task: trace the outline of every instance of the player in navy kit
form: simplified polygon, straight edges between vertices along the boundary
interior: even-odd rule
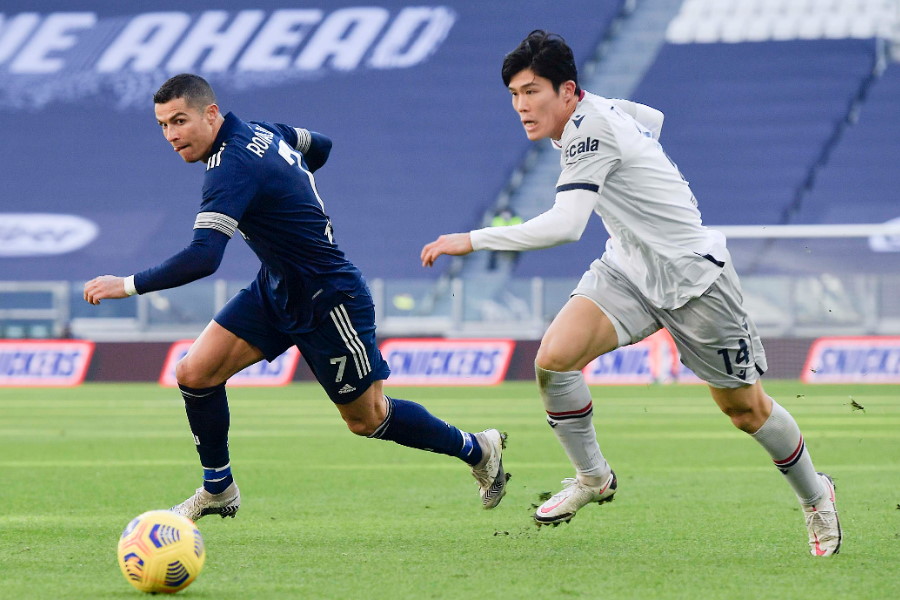
[[[243,121],[232,113],[221,115],[213,90],[202,77],[185,73],[169,79],[154,96],[156,118],[168,142],[186,163],[206,162],[201,208],[195,219],[192,244],[159,265],[126,277],[103,275],[84,284],[84,299],[91,303],[180,286],[216,272],[229,239],[238,230],[262,263],[256,279],[232,298],[212,320],[176,367],[176,375],[204,473],[203,486],[172,510],[195,520],[207,514],[234,516],[240,505],[240,494],[231,472],[228,444],[229,412],[224,383],[235,373],[263,359],[272,360],[295,344],[353,433],[458,457],[472,466],[484,508],[496,507],[505,493],[506,475],[501,460],[506,435],[493,428],[472,435],[435,417],[419,404],[383,395],[382,387],[390,372],[376,345],[374,303],[362,275],[334,243],[331,224],[312,174],[328,159],[332,142],[323,135],[287,125]]]

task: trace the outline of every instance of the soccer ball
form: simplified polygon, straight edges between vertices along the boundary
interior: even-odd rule
[[[152,593],[174,593],[188,586],[200,572],[205,561],[205,549],[202,537],[196,526],[190,519],[166,510],[154,510],[142,514],[133,519],[125,528],[118,543],[118,562],[125,579],[140,591]]]

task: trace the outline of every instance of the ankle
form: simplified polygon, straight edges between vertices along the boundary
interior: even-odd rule
[[[609,473],[602,476],[595,476],[578,473],[576,477],[577,481],[582,484],[591,488],[601,488],[606,483],[609,478]]]

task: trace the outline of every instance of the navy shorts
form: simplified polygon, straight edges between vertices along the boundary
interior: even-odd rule
[[[375,331],[375,312],[373,300],[369,294],[346,297],[345,301],[331,309],[311,332],[289,334],[268,318],[254,285],[239,291],[219,312],[213,319],[220,325],[262,351],[267,360],[272,361],[292,345],[296,345],[301,354],[332,401],[337,404],[346,404],[356,399],[376,381],[388,379],[390,370],[377,345]]]

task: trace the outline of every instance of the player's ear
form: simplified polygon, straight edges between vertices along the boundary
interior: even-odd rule
[[[215,121],[219,114],[219,108],[217,104],[214,103],[207,106],[205,112],[205,117],[211,122]]]
[[[575,92],[577,85],[574,81],[568,80],[562,84],[563,98],[567,100],[575,96]]]

